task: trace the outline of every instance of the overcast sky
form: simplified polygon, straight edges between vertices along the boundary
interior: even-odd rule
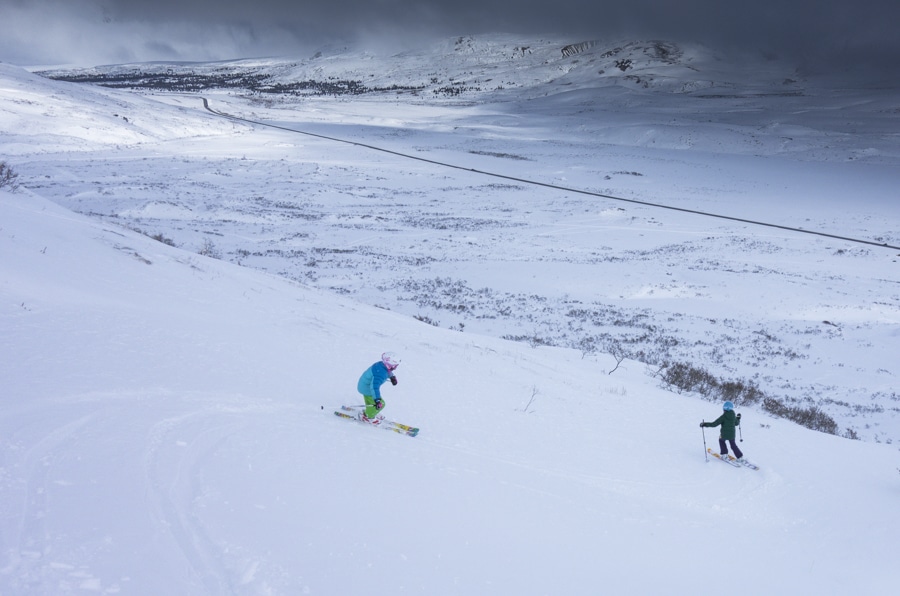
[[[500,32],[534,35],[560,35],[571,42],[593,39],[658,39],[703,43],[717,49],[742,49],[781,57],[807,65],[863,63],[900,72],[900,0],[528,0],[21,0],[0,0],[0,60],[25,66],[59,64],[91,65],[152,60],[207,60],[276,55],[304,56],[325,43],[419,44],[427,38]]]

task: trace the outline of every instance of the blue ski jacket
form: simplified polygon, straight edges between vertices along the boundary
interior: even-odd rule
[[[365,396],[373,396],[377,401],[381,399],[380,387],[392,376],[383,362],[379,361],[364,371],[359,380],[357,388],[360,393]]]

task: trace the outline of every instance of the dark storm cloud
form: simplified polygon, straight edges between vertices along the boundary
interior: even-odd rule
[[[726,0],[565,0],[557,3],[544,0],[455,0],[447,1],[367,0],[98,0],[113,17],[159,20],[194,20],[200,22],[220,19],[270,25],[274,23],[311,29],[320,28],[330,34],[350,33],[377,24],[406,29],[414,25],[449,35],[490,32],[573,32],[586,34],[592,32],[654,33],[719,39],[768,40],[786,45],[801,43],[826,45],[837,42],[896,41],[900,2],[893,0],[756,0],[749,2],[730,2]]]
[[[900,39],[896,25],[900,20],[900,3],[896,0],[758,0],[737,3],[726,0],[560,0],[455,0],[449,1],[363,0],[0,0],[0,7],[8,5],[38,17],[33,22],[36,48],[39,52],[42,40],[55,31],[70,43],[109,45],[108,53],[143,55],[162,46],[191,60],[304,51],[328,41],[351,42],[359,39],[417,43],[425,37],[494,33],[550,34],[567,36],[574,41],[602,37],[658,38],[759,52],[811,63],[866,61],[896,66],[900,59]],[[66,22],[87,32],[88,40],[65,30]],[[9,43],[0,42],[0,51],[9,52]]]

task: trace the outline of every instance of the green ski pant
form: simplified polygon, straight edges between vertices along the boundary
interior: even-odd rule
[[[364,400],[366,405],[365,412],[366,417],[371,419],[375,418],[379,411],[375,405],[375,398],[372,396],[364,395]],[[382,410],[386,405],[386,401],[385,403],[382,397]]]

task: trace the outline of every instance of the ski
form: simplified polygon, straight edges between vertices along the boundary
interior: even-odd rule
[[[382,420],[381,424],[387,424],[400,429],[410,434],[410,436],[415,436],[419,433],[419,428],[397,422],[390,420],[385,420],[382,415],[381,420]],[[353,412],[355,413],[365,408],[365,406],[342,406],[342,410],[346,412]]]
[[[372,424],[361,421],[357,416],[358,408],[347,406],[342,406],[341,411],[335,411],[334,414],[339,417],[344,419],[351,420],[377,428],[381,428],[409,436],[414,438],[419,432],[419,428],[403,424],[390,420],[384,419],[378,424]]]
[[[753,470],[759,470],[759,466],[756,465],[744,459],[741,460],[737,460],[737,462],[745,467],[749,468]]]
[[[717,452],[715,452],[710,448],[708,448],[707,451],[710,455],[716,459],[723,462],[735,467],[741,467],[740,463],[729,455],[723,456]]]

